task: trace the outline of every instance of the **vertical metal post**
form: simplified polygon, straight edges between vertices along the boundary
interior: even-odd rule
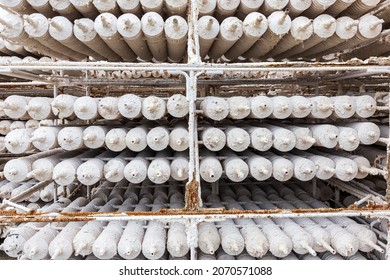
[[[197,224],[198,226],[198,221],[195,219],[189,219],[186,224],[187,236],[187,241],[188,245],[190,248],[190,259],[193,260],[197,260],[197,256],[198,238],[198,229]]]

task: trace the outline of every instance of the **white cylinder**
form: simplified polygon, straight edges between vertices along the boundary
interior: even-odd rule
[[[189,111],[189,103],[186,98],[183,94],[175,94],[170,97],[169,98],[167,102],[167,112],[172,116],[178,118],[182,118],[188,115]]]
[[[175,156],[175,158],[171,163],[171,177],[175,180],[180,181],[184,181],[188,179],[189,175],[189,162],[185,157],[179,156]]]
[[[55,167],[59,162],[59,159],[55,156],[52,157],[42,158],[34,161],[32,164],[32,171],[26,176],[30,178],[30,177],[42,182],[51,180],[53,175],[53,171]]]
[[[222,175],[223,170],[220,161],[216,159],[217,158],[210,156],[208,156],[201,159],[200,164],[199,171],[200,169],[200,175],[203,180],[207,182],[212,183],[218,181]]]
[[[249,168],[247,164],[241,159],[235,156],[228,156],[230,157],[223,161],[223,164],[226,175],[231,181],[236,182],[240,182],[244,180],[248,176],[249,172]]]
[[[346,9],[343,14],[347,14],[355,18],[361,16],[372,9],[374,9],[380,2],[380,0],[358,0],[355,2]]]
[[[229,16],[233,16],[235,13],[237,9],[240,4],[240,0],[233,0],[227,1],[221,0],[217,0],[216,10],[216,14],[218,18],[222,19],[227,17]]]
[[[279,156],[269,153],[265,153],[264,156],[272,162],[272,169],[273,171],[272,175],[277,181],[281,181],[282,182],[287,181],[291,179],[294,173],[294,167],[293,163],[289,160]]]
[[[53,170],[53,180],[58,184],[62,186],[65,186],[70,184],[76,179],[76,175],[77,169],[82,162],[78,159],[77,158],[73,158],[71,159],[67,159],[63,161],[62,161],[55,166]]]
[[[251,112],[250,117],[259,119],[263,119],[269,117],[272,113],[274,109],[273,108],[273,103],[272,99],[266,96],[256,96],[251,98]]]
[[[25,124],[25,128],[31,128],[36,129],[40,126],[40,122],[36,120],[27,120]]]
[[[34,260],[39,260],[45,258],[48,254],[48,248],[51,241],[55,238],[58,233],[58,231],[49,224],[40,230],[24,244],[23,251],[24,255],[29,259]]]
[[[327,13],[333,16],[337,16],[338,15],[343,11],[346,9],[356,1],[357,0],[341,0],[337,1],[330,7],[326,10]]]
[[[215,18],[211,16],[206,15],[201,17],[198,21],[198,29],[199,39],[200,51],[200,55],[202,59],[206,56],[208,52],[215,40],[219,33],[220,29],[219,23],[218,22]],[[203,0],[203,2],[207,1],[209,0]]]
[[[31,98],[27,106],[26,105],[26,109],[31,118],[37,120],[49,119],[53,118],[53,115],[51,107],[51,103],[52,99],[51,98],[39,97],[33,97],[35,98]]]
[[[27,158],[21,158],[17,159],[12,159],[10,160],[5,164],[3,172],[6,179],[11,182],[19,182],[23,181],[27,178],[27,174],[32,171],[31,170],[32,160]]]
[[[270,125],[264,125],[264,127],[270,130],[273,134],[273,147],[278,150],[282,152],[286,152],[292,150],[296,145],[296,138],[294,134],[294,133],[287,129],[281,127]]]
[[[217,151],[222,150],[226,143],[226,136],[224,132],[221,129],[213,127],[208,127],[202,132],[200,136],[204,146],[209,150],[212,151]]]
[[[305,11],[305,15],[306,15],[311,18],[313,18],[324,12],[327,9],[333,5],[336,1],[337,0],[312,0],[312,4],[311,4],[310,8]]]
[[[72,117],[74,114],[74,103],[77,98],[77,97],[65,94],[61,94],[54,98],[54,99],[51,104],[54,115],[61,119]]]
[[[62,129],[61,129],[58,134],[58,143],[62,149],[69,151],[79,149],[83,147],[84,147],[83,136],[83,128],[81,127],[66,127]]]
[[[292,102],[291,102],[290,98],[283,96],[276,96],[271,98],[273,103],[273,108],[272,117],[279,119],[284,119],[288,118],[291,114],[293,110]]]
[[[164,27],[164,31],[167,43],[168,57],[174,62],[178,62],[182,61],[185,54],[186,53],[187,41],[188,25],[185,19],[180,16],[175,15],[168,18],[165,22]]]
[[[110,160],[104,165],[104,169],[103,170],[105,179],[111,182],[119,182],[124,179],[124,169],[127,163],[126,161],[119,157],[123,156],[121,155],[117,156],[117,157]]]
[[[108,130],[106,127],[102,126],[88,126],[83,130],[82,137],[83,142],[85,146],[91,149],[96,149],[104,146],[105,142],[105,137]]]
[[[227,51],[240,39],[243,34],[243,25],[242,21],[235,17],[229,17],[222,21],[220,27],[220,31],[218,37],[214,42],[208,53],[209,57],[213,59],[216,59],[220,57]]]
[[[352,128],[356,130],[358,134],[358,138],[362,144],[367,145],[371,145],[377,142],[380,136],[380,131],[379,126],[375,124],[370,122],[356,122],[354,123],[346,123],[342,125],[344,125]]]
[[[313,139],[312,133],[310,129],[306,127],[292,126],[285,126],[285,128],[290,130],[295,136],[296,137],[296,141],[295,148],[301,150],[306,150],[313,146],[316,141],[314,137]]]
[[[26,128],[25,126],[25,122],[21,121],[13,121],[9,127],[10,131],[12,131],[18,129],[22,129]]]
[[[107,148],[112,151],[118,152],[123,151],[126,147],[126,138],[127,130],[123,128],[115,128],[107,132],[105,139],[105,143]]]
[[[214,254],[219,247],[221,242],[220,234],[219,233],[214,223],[206,222],[201,222],[198,228],[199,234],[199,242],[198,240],[200,250],[206,254]]]
[[[271,131],[269,129],[261,127],[247,127],[246,130],[250,133],[251,143],[251,147],[259,151],[266,151],[270,149],[272,147],[273,143],[273,135]]]
[[[358,172],[358,167],[356,163],[352,160],[348,158],[347,158],[331,155],[328,156],[335,162],[336,166],[336,171],[335,176],[339,179],[343,181],[350,181],[354,179],[357,176]]]
[[[84,17],[94,19],[99,15],[99,13],[95,7],[95,6],[91,4],[91,0],[70,0],[70,1],[72,4]]]
[[[26,224],[22,224],[12,230],[10,233],[5,239],[2,245],[2,248],[9,257],[15,258],[20,257],[23,251],[24,244],[35,235],[37,231],[34,228],[32,223],[28,223]]]
[[[126,135],[126,146],[132,151],[139,152],[143,150],[147,147],[147,136],[148,132],[147,127],[143,126],[139,126],[129,130],[129,131]]]
[[[124,171],[124,175],[127,180],[131,183],[136,184],[138,184],[142,182],[146,179],[148,172],[149,162],[142,157],[138,156],[132,160],[125,166]]]
[[[95,158],[87,161],[83,163],[78,167],[77,172],[77,178],[80,183],[84,185],[89,186],[96,184],[97,182],[103,178],[103,171],[104,163],[101,159]]]
[[[337,118],[349,118],[353,116],[355,114],[356,110],[356,103],[354,99],[352,97],[348,96],[338,96],[336,97],[331,97],[332,102],[333,100],[334,107],[334,111],[332,115],[333,116]]]
[[[95,119],[99,117],[98,108],[98,106],[99,100],[91,97],[89,96],[85,96],[78,98],[74,103],[74,112],[79,119],[86,120],[91,120]]]
[[[4,101],[3,105],[4,107],[4,111],[7,116],[12,119],[19,119],[27,116],[27,112],[26,107],[30,99],[22,96],[13,95],[9,95]]]
[[[133,14],[140,18],[142,15],[142,9],[139,0],[117,0],[117,3],[120,9],[122,10],[123,14],[124,14],[128,13]]]
[[[249,133],[244,130],[245,129],[234,127],[227,127],[225,131],[227,142],[227,146],[234,151],[238,152],[242,152],[248,148],[251,142],[251,139]]]
[[[50,17],[54,17],[56,14],[53,10],[49,2],[49,0],[26,0],[34,9],[40,13],[44,14],[46,16]]]
[[[31,137],[30,140],[34,147],[41,151],[47,151],[55,148],[58,147],[58,143],[57,139],[60,129],[55,127],[40,127],[33,132]]]
[[[217,2],[217,0],[198,0],[199,13],[199,17],[202,17],[208,15],[210,16],[214,14],[216,8]]]
[[[158,259],[162,257],[165,251],[166,239],[166,231],[162,222],[158,221],[150,221],[146,230],[142,244],[142,252],[144,256],[148,259],[152,259],[153,260]]]
[[[291,17],[296,17],[303,13],[306,10],[312,5],[312,0],[290,0],[287,6],[288,10],[289,8],[290,13],[289,13]]]
[[[184,126],[179,124],[174,127],[173,128],[169,135],[169,146],[175,151],[179,151],[179,152],[187,150],[189,146],[188,140],[189,138],[189,134],[188,129]]]
[[[311,112],[309,116],[311,118],[316,118],[323,119],[327,118],[331,116],[334,109],[334,106],[331,99],[329,97],[323,96],[317,96],[315,97],[311,97],[310,100],[313,105]]]
[[[164,158],[157,158],[153,160],[152,160],[148,168],[148,176],[149,180],[156,184],[162,184],[168,181],[170,177],[171,174],[170,165],[169,161]]]
[[[152,59],[153,57],[148,47],[146,42],[143,37],[144,37],[142,30],[141,21],[136,15],[127,13],[120,16],[117,22],[117,27],[118,31],[129,46],[135,53],[139,57],[143,60],[148,61]],[[134,4],[140,1],[132,1]],[[141,17],[141,15],[138,16]]]
[[[120,113],[118,109],[118,99],[115,97],[105,97],[101,99],[100,100],[98,104],[98,110],[99,114],[105,119],[110,120],[120,119]]]
[[[11,131],[6,135],[4,140],[5,142],[5,146],[8,151],[14,154],[21,154],[26,152],[32,149],[32,145],[30,141],[31,136],[34,130],[32,129],[18,129]]]
[[[267,16],[276,11],[279,11],[285,8],[287,5],[289,1],[287,0],[265,0],[263,4],[260,9],[261,12]]]
[[[115,15],[115,16],[119,16],[121,13],[121,12],[115,0],[92,0],[92,2],[93,4],[100,13],[111,13]]]
[[[166,61],[168,56],[168,52],[167,47],[165,40],[164,27],[164,21],[162,17],[157,12],[151,11],[153,12],[148,12],[142,16],[141,21],[142,30],[145,36],[147,44],[153,56],[157,61],[162,62]],[[156,3],[158,1],[150,1]]]
[[[235,97],[231,97],[227,99],[227,101],[229,105],[229,112],[228,117],[234,119],[243,119],[249,116],[251,109],[250,103],[250,99],[245,97],[237,96]]]
[[[126,94],[122,96],[121,96],[118,101],[118,109],[121,115],[126,118],[131,119],[138,118],[142,116],[141,112],[142,108],[142,100],[143,99],[138,96],[131,94]]]
[[[10,127],[12,123],[10,120],[1,120],[0,123],[0,134],[3,135],[7,135],[10,131]]]
[[[167,128],[163,127],[155,127],[150,130],[147,135],[147,143],[150,148],[155,151],[160,151],[164,150],[168,147],[170,139],[169,132]]]
[[[353,151],[357,149],[359,145],[360,142],[358,138],[358,134],[356,130],[352,128],[348,127],[342,127],[338,126],[339,131],[338,144],[339,148],[340,148],[346,151]]]
[[[224,99],[219,97],[213,97],[209,96],[204,98],[200,105],[200,109],[203,111],[203,115],[213,120],[219,121],[227,117],[229,112],[229,106],[228,102]]]
[[[294,165],[294,177],[301,181],[308,181],[314,178],[316,174],[316,167],[313,161],[310,160],[303,157],[298,156],[288,155],[287,157]]]
[[[166,103],[163,99],[156,96],[149,96],[143,100],[142,107],[142,113],[144,117],[150,120],[155,120],[162,119],[166,114]]]
[[[363,118],[368,118],[374,115],[376,111],[376,105],[377,107],[376,101],[372,96],[368,95],[363,95],[359,96],[354,96],[353,98],[356,103],[356,111],[355,116],[357,116]]]
[[[254,154],[249,157],[246,161],[249,167],[249,174],[258,181],[264,181],[268,179],[272,176],[272,162],[269,160],[263,157]]]
[[[290,100],[292,104],[292,110],[291,117],[298,118],[304,118],[308,116],[311,112],[313,106],[311,100],[305,97],[301,96],[292,96],[291,95]]]
[[[339,130],[336,126],[324,124],[325,125],[308,125],[308,126],[312,133],[316,141],[315,145],[318,146],[329,148],[333,148],[337,146],[339,134]]]
[[[325,180],[332,178],[335,173],[335,164],[333,160],[327,157],[318,155],[308,154],[303,154],[307,159],[312,161],[315,164],[317,172],[316,171],[316,176],[318,179]]]

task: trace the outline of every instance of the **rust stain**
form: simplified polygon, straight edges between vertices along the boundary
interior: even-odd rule
[[[185,198],[185,207],[184,209],[188,211],[193,211],[198,210],[200,209],[199,192],[199,184],[200,183],[195,180],[195,174],[193,174],[193,179],[186,185]]]

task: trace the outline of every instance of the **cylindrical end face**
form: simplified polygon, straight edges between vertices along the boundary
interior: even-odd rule
[[[114,97],[104,97],[99,101],[98,106],[98,112],[104,119],[111,120],[119,119],[120,115],[118,108],[118,99]]]
[[[127,94],[122,96],[121,96],[118,101],[118,109],[120,113],[123,117],[131,119],[136,118],[141,116],[142,104],[142,99],[138,96],[131,94]]]
[[[272,146],[273,142],[273,135],[271,131],[269,129],[265,128],[259,128],[261,127],[253,129],[250,134],[251,138],[251,143],[252,147],[259,151],[265,151],[269,150]]]
[[[259,38],[267,31],[268,27],[268,20],[263,14],[256,12],[252,12],[246,16],[243,22],[244,32],[247,36],[248,35],[252,37]]]
[[[309,39],[312,35],[314,31],[313,26],[310,19],[306,17],[302,16],[295,18],[292,22],[291,29],[290,31],[295,40],[302,41]]]
[[[83,145],[83,139],[82,132],[83,134],[82,128],[78,127],[66,127],[62,129],[61,129],[58,134],[58,142],[61,147],[65,150],[69,151],[78,149],[82,147]]]
[[[273,177],[278,181],[287,181],[292,178],[294,169],[294,166],[292,162],[288,160],[281,157],[278,158],[272,161],[273,167]]]
[[[169,146],[175,151],[184,151],[188,149],[189,145],[188,141],[189,137],[189,134],[187,129],[183,128],[177,128],[172,130],[169,136]]]
[[[117,32],[117,19],[114,14],[108,13],[102,13],[96,18],[94,23],[94,27],[97,33],[103,38],[108,38],[114,36]]]
[[[226,175],[231,181],[236,182],[240,182],[242,181],[248,176],[249,172],[249,168],[247,164],[241,159],[237,158],[234,158],[226,160],[224,165],[225,167],[225,171]]]
[[[263,181],[269,179],[272,175],[272,162],[267,159],[262,157],[258,157],[254,156],[256,157],[251,158],[248,160],[248,164],[250,169],[250,173],[255,179],[259,181]]]
[[[272,99],[266,96],[256,96],[251,99],[251,113],[253,117],[261,119],[269,117],[272,114],[273,110],[273,104]]]
[[[288,97],[282,96],[272,97],[273,105],[273,114],[272,112],[273,117],[277,118],[278,119],[283,119],[288,118],[291,114],[293,110],[293,107],[291,101]]]
[[[32,143],[38,150],[43,151],[47,151],[52,149],[58,146],[57,137],[58,133],[58,129],[50,127],[40,127],[34,131],[32,135],[32,140],[36,137],[35,141],[32,141]]]
[[[314,29],[314,33],[318,36],[323,39],[326,39],[332,36],[336,31],[336,20],[335,18],[331,16],[326,14],[322,14],[314,19],[313,24]]]
[[[220,36],[227,41],[232,41],[234,42],[238,40],[243,34],[243,25],[242,21],[235,17],[229,17],[222,21],[222,22],[220,26]]]
[[[20,159],[14,159],[7,162],[4,167],[4,175],[7,180],[11,182],[20,182],[26,179],[27,173],[31,172],[31,167],[27,161]]]
[[[164,21],[162,17],[158,13],[154,12],[148,12],[142,16],[141,21],[142,30],[145,36],[148,37],[154,37],[158,36],[164,32]]]
[[[112,129],[106,134],[105,143],[108,149],[112,151],[118,152],[123,151],[126,147],[126,134],[127,134],[125,130],[120,128],[118,129]]]
[[[78,118],[82,119],[83,120],[90,120],[94,119],[98,117],[98,100],[93,98],[89,96],[85,96],[77,99],[74,103],[74,112]]]
[[[304,118],[308,116],[311,112],[313,107],[311,100],[302,96],[292,96],[290,98],[292,105],[293,108],[292,113],[291,115],[296,118]]]
[[[24,30],[32,37],[40,37],[44,35],[49,29],[49,22],[47,18],[43,15],[39,13],[33,13],[35,14],[26,15],[24,22]]]
[[[162,184],[168,181],[170,177],[170,164],[168,160],[162,158],[158,158],[158,159],[153,160],[150,164],[148,168],[148,177],[153,183],[158,184]]]
[[[96,38],[97,34],[97,33],[94,28],[94,21],[90,19],[86,18],[81,18],[83,19],[79,19],[75,20],[73,28],[74,28],[74,34],[76,38],[83,42],[89,42]]]
[[[336,33],[338,37],[344,40],[347,40],[353,38],[356,34],[358,29],[358,25],[359,21],[346,16],[337,19],[336,28]]]
[[[215,8],[216,10],[217,0],[206,0],[204,1],[198,1],[198,5],[199,11],[200,16],[209,15],[210,15],[214,14]]]
[[[237,152],[241,152],[245,150],[249,147],[250,143],[250,135],[244,129],[238,128],[232,128],[227,130],[227,146],[233,150]]]
[[[229,104],[229,117],[233,119],[243,119],[247,117],[250,113],[250,99],[245,97],[235,96],[237,97],[231,97],[227,99],[227,100]]]
[[[119,33],[124,37],[129,39],[134,38],[136,38],[142,31],[141,21],[136,15],[132,14],[123,14],[118,18],[117,23],[117,28]]]
[[[314,163],[310,160],[304,158],[294,159],[294,177],[301,181],[308,181],[314,178],[316,174],[316,167]]]
[[[216,182],[222,176],[222,172],[223,172],[221,163],[215,158],[207,157],[200,162],[200,175],[204,181],[209,182]]]
[[[189,109],[189,104],[185,96],[181,94],[175,94],[168,99],[167,104],[167,110],[170,115],[177,118],[182,118],[188,115]]]
[[[64,41],[72,37],[73,35],[73,24],[65,17],[61,16],[57,16],[53,18],[52,18],[49,25],[49,32],[52,37],[58,41]]]
[[[35,97],[31,99],[30,100],[26,108],[30,117],[36,120],[41,120],[49,118],[51,118],[52,114],[51,103],[52,100],[50,98],[42,97]]]
[[[146,128],[142,127],[137,127],[130,130],[129,131],[126,136],[126,144],[129,149],[136,152],[139,152],[143,150],[147,147],[147,143],[146,139],[147,135],[147,131]]]
[[[359,96],[355,97],[356,104],[357,108],[356,109],[356,113],[359,117],[366,118],[371,117],[376,111],[377,103],[376,105],[376,100],[372,97],[368,95],[362,95],[364,96]]]
[[[73,248],[72,244],[69,240],[62,238],[60,239],[55,239],[50,243],[49,248],[49,253],[52,259],[57,260],[66,260],[70,258],[72,256],[73,252]]]
[[[358,28],[359,32],[364,38],[368,39],[372,39],[378,36],[382,30],[382,25],[383,21],[382,21],[377,17],[373,15],[365,15],[359,19],[359,23]]]
[[[155,127],[148,132],[147,137],[147,143],[150,148],[155,151],[161,151],[167,148],[169,144],[169,132],[166,128],[162,127]]]
[[[198,21],[198,32],[200,39],[207,40],[212,40],[216,38],[218,36],[220,28],[218,21],[215,18],[211,16],[202,16]]]
[[[355,99],[349,96],[336,96],[338,97],[333,97],[332,100],[334,103],[334,116],[341,118],[349,118],[353,116],[355,114],[356,110],[356,104]]]
[[[128,163],[125,168],[124,171],[125,178],[130,182],[134,184],[138,184],[142,182],[146,179],[147,175],[147,171],[149,163],[145,160],[136,158]]]
[[[353,151],[357,149],[360,143],[357,132],[355,129],[347,127],[342,127],[344,128],[340,128],[340,133],[338,139],[339,147],[344,150],[349,151]]]
[[[203,144],[208,150],[213,151],[218,151],[222,150],[226,143],[226,136],[224,132],[217,128],[211,127],[204,130],[201,137]]]
[[[291,19],[289,15],[286,15],[284,11],[276,11],[271,14],[268,18],[269,25],[269,29],[274,33],[278,35],[284,35],[288,33],[291,28]]]
[[[207,97],[202,101],[201,106],[202,111],[203,109],[203,114],[207,117],[214,120],[219,121],[227,117],[229,112],[229,105],[225,99],[217,97]]]
[[[26,113],[26,108],[28,100],[25,97],[21,96],[12,95],[7,97],[4,101],[4,111],[7,116],[12,119],[18,119],[23,117]]]
[[[53,175],[54,181],[58,184],[62,186],[65,186],[71,184],[76,178],[76,174],[77,170],[76,170],[75,166],[68,161],[63,161],[55,166],[53,170]]]
[[[352,160],[345,158],[340,158],[337,160],[335,160],[336,164],[336,172],[335,174],[337,178],[343,181],[350,181],[354,179],[358,173],[358,167],[356,163]]]
[[[188,29],[188,25],[185,19],[180,16],[175,15],[170,17],[165,21],[164,27],[164,31],[167,37],[174,40],[179,40],[185,38],[187,35]]]
[[[77,178],[81,184],[89,186],[96,184],[103,176],[103,163],[98,160],[90,160],[80,165],[77,170]]]
[[[150,120],[157,120],[163,118],[166,114],[166,105],[164,100],[158,97],[154,96],[149,96],[143,100],[142,107],[142,113],[144,117]]]
[[[61,119],[71,117],[74,112],[73,108],[74,106],[74,102],[76,99],[76,97],[70,95],[62,94],[56,97],[51,104],[52,106],[53,113]]]
[[[83,139],[85,146],[86,146],[91,149],[96,149],[101,147],[104,146],[107,129],[105,127],[99,126],[89,126],[84,129],[83,134]]]
[[[189,163],[187,159],[183,158],[175,158],[171,163],[171,175],[174,180],[183,181],[187,180],[189,176],[188,165]]]

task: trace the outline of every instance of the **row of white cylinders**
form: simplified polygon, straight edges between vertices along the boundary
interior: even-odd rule
[[[181,94],[175,94],[166,99],[152,95],[144,98],[133,94],[126,94],[120,97],[112,97],[94,98],[89,96],[77,97],[70,95],[62,94],[55,98],[41,97],[28,97],[16,95],[9,95],[4,101],[0,103],[0,114],[11,119],[30,119],[41,120],[58,118],[63,119],[78,117],[81,120],[91,120],[100,119],[115,120],[123,118],[133,119],[143,117],[150,120],[157,120],[163,118],[168,114],[174,117],[179,118],[185,117],[188,114],[189,106],[185,96]]]
[[[2,248],[10,257],[23,257],[29,259],[67,259],[74,255],[86,256],[93,254],[100,259],[110,259],[118,255],[125,259],[136,259],[141,253],[148,259],[160,259],[167,250],[173,257],[185,257],[189,251],[188,238],[185,224],[178,222],[171,222],[167,231],[165,222],[155,221],[146,222],[142,221],[116,221],[108,222],[90,221],[50,224],[42,223],[34,224],[22,224],[13,230],[3,243]],[[358,251],[369,252],[375,249],[383,253],[384,249],[378,246],[375,233],[349,218],[276,218],[274,219],[230,219],[219,222],[202,222],[198,228],[198,246],[203,254],[221,254],[220,247],[227,255],[238,256],[244,252],[254,258],[262,258],[269,252],[275,257],[284,258],[293,252],[300,255],[309,254],[315,256],[319,253],[341,254],[344,258],[354,256]],[[62,198],[57,202],[38,211],[45,212],[92,212],[157,211],[170,202],[171,208],[182,207],[184,198],[179,188],[174,190],[169,192],[169,199],[165,191],[155,191],[154,196],[146,190],[139,196],[132,191],[121,192],[114,189],[109,196],[96,193],[89,202],[84,198],[78,198],[71,203],[68,199]],[[265,191],[258,189],[249,190],[242,186],[237,186],[233,189],[227,187],[223,190],[220,197],[213,195],[207,188],[204,194],[212,207],[219,206],[223,201],[228,209],[243,209],[256,210],[260,209],[255,202],[262,201],[261,209],[273,209],[279,204],[294,209],[296,205],[316,206],[325,205],[315,200],[297,187],[284,188],[284,196],[296,198],[292,204],[278,196],[278,192],[269,187]],[[273,204],[263,201],[267,196],[279,200]],[[295,195],[309,201],[309,205],[295,197]],[[246,204],[239,204],[238,201]]]

